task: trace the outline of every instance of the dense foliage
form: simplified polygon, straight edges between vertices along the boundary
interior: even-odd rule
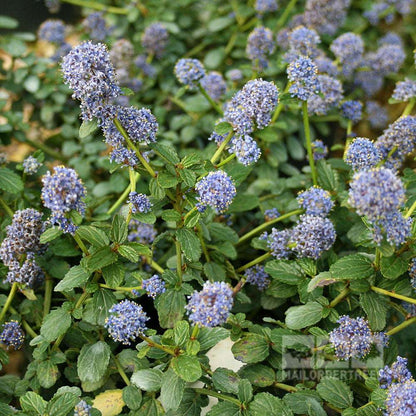
[[[416,142],[414,55],[415,4],[410,0],[290,0],[208,1],[186,0],[107,1],[61,0],[74,5],[84,16],[71,24],[53,17],[41,24],[36,35],[18,31],[18,21],[0,15],[1,110],[0,216],[0,325],[0,414],[36,416],[159,416],[238,416],[291,415],[416,416],[415,348],[416,298],[416,175],[413,159]],[[52,14],[60,11],[60,0],[45,0]]]

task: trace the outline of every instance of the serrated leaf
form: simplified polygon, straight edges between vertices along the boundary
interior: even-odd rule
[[[120,215],[116,215],[113,220],[111,230],[110,236],[111,240],[120,244],[124,243],[124,242],[127,238],[128,232],[128,228],[126,222],[122,216]]]
[[[59,374],[58,368],[56,364],[55,364],[49,360],[39,363],[37,370],[37,377],[39,382],[41,386],[45,388],[49,388],[53,386],[56,382],[58,378]]]
[[[344,382],[335,378],[331,377],[323,377],[317,387],[317,390],[320,396],[326,401],[336,407],[341,409],[345,409],[351,406],[353,401],[353,395],[351,390],[349,386]]]
[[[112,291],[104,289],[100,289],[95,292],[93,296],[92,302],[93,308],[95,314],[96,322],[99,325],[103,326],[106,320],[110,316],[109,311],[113,305],[117,302],[116,298]]]
[[[182,319],[186,302],[185,297],[183,293],[176,290],[169,289],[157,297],[155,301],[155,306],[157,310],[160,324],[162,328],[173,328],[176,322]]]
[[[181,245],[181,248],[185,256],[188,260],[193,262],[197,261],[200,257],[202,253],[201,243],[198,238],[192,230],[183,228],[176,231],[177,238]]]
[[[251,384],[250,381],[246,379],[242,379],[238,384],[238,397],[241,402],[246,403],[250,402],[253,396],[253,389]]]
[[[29,414],[34,413],[37,415],[42,416],[46,408],[47,402],[40,396],[34,392],[26,392],[20,399],[20,403],[22,410],[29,413]]]
[[[161,387],[163,374],[161,370],[157,369],[144,369],[136,372],[132,374],[131,381],[132,383],[142,390],[152,392],[159,391]]]
[[[380,331],[384,329],[386,324],[386,318],[388,307],[385,297],[381,296],[376,293],[371,292],[367,292],[360,295],[360,303],[367,315],[370,326],[373,331]]]
[[[102,269],[102,273],[105,281],[107,285],[113,288],[120,286],[123,281],[124,280],[125,270],[124,266],[120,263],[114,263],[112,264],[107,266],[103,268]]]
[[[91,226],[81,226],[77,229],[76,233],[81,239],[87,241],[92,245],[96,247],[101,247],[109,245],[110,242],[108,237],[105,232],[95,227]]]
[[[231,370],[226,368],[217,368],[214,372],[212,376],[212,381],[216,389],[226,393],[237,394],[238,392],[238,387],[240,380],[240,378],[238,374]]]
[[[233,129],[232,125],[228,122],[224,122],[226,121],[222,122],[221,122],[215,125],[214,131],[218,134],[223,136],[226,135],[232,131],[233,131]]]
[[[239,375],[243,378],[248,379],[254,386],[261,387],[265,387],[269,386],[273,384],[275,380],[275,374],[272,368],[266,366],[261,364],[252,364],[254,365],[249,365],[242,367],[239,371]]]
[[[41,244],[45,244],[48,242],[52,241],[58,237],[63,234],[63,232],[60,228],[56,227],[51,227],[53,228],[49,228],[42,233],[39,240]]]
[[[164,221],[170,222],[174,222],[181,221],[181,214],[177,211],[173,209],[169,209],[164,211],[161,216]]]
[[[241,416],[240,410],[240,406],[236,404],[224,401],[218,403],[214,405],[211,409],[206,415],[207,416]]]
[[[92,134],[97,130],[98,126],[98,124],[97,119],[93,118],[95,119],[88,121],[83,121],[79,129],[79,135],[80,139],[83,139]]]
[[[271,262],[266,263],[265,268],[265,272],[269,274],[272,277],[286,284],[293,285],[297,285],[303,280],[304,276],[302,272],[298,266],[293,262],[281,260],[269,261]]]
[[[247,363],[255,363],[263,361],[269,354],[269,344],[267,340],[264,336],[259,335],[250,333],[241,339],[232,346],[232,351],[236,360],[241,361]]]
[[[291,307],[285,312],[286,316],[285,322],[289,329],[301,329],[313,325],[318,322],[322,319],[323,306],[317,302],[309,302],[304,305]]]
[[[330,271],[334,279],[340,280],[345,279],[351,280],[356,279],[366,279],[372,277],[375,273],[372,263],[371,259],[361,254],[357,253],[343,257],[338,260],[330,266]]]
[[[93,407],[100,410],[102,416],[116,416],[120,414],[125,404],[123,400],[123,391],[119,389],[115,390],[108,390],[96,396],[93,402]]]
[[[118,258],[117,254],[108,246],[99,248],[99,249],[89,256],[85,258],[85,263],[83,263],[88,270],[93,271],[99,270],[111,264],[116,262]]]
[[[219,342],[229,336],[229,331],[225,328],[220,327],[210,328],[206,327],[202,327],[199,331],[198,338],[197,338],[200,344],[201,351],[207,350],[211,348]]]
[[[123,400],[129,409],[133,410],[137,410],[140,408],[142,401],[142,394],[140,389],[133,385],[130,385],[123,388],[123,391],[122,396]]]
[[[97,343],[90,345],[84,345],[80,352],[77,363],[78,375],[81,381],[93,383],[98,382],[104,375],[107,370],[110,358],[111,349],[104,341],[98,341]]]
[[[270,416],[274,415],[285,416],[293,416],[292,410],[279,398],[269,393],[258,393],[254,398],[249,407],[251,413],[253,413],[253,416],[264,416],[268,415]]]
[[[71,316],[69,312],[61,307],[50,312],[44,319],[41,328],[40,333],[47,341],[51,342],[57,339],[61,335],[65,334],[71,325]]]
[[[322,188],[329,191],[335,191],[338,185],[338,175],[336,171],[332,168],[330,164],[322,160],[317,163],[317,167],[318,183]]]
[[[166,161],[172,164],[177,164],[181,161],[180,160],[174,148],[170,146],[165,145],[158,143],[153,143],[148,146],[153,150]]]
[[[175,372],[179,377],[188,382],[194,382],[198,380],[202,375],[202,371],[201,366],[196,356],[192,356],[181,355],[173,358],[171,362],[172,363],[172,367]]]
[[[21,179],[16,173],[11,170],[7,168],[0,168],[0,189],[13,194],[17,193],[22,192],[24,187]]]
[[[134,263],[137,263],[139,259],[139,256],[133,248],[127,245],[120,245],[118,248],[118,253],[129,260]]]
[[[380,270],[383,276],[388,279],[396,279],[407,271],[409,259],[412,257],[411,253],[406,253],[400,256],[394,255],[390,257],[382,257],[380,264]]]
[[[175,324],[174,331],[174,337],[175,345],[182,347],[184,347],[189,339],[190,336],[189,331],[189,323],[186,321],[180,321]]]
[[[160,400],[163,406],[166,411],[170,410],[174,410],[178,409],[183,397],[186,384],[184,380],[177,376],[176,372],[170,367],[163,375],[160,396]]]
[[[55,286],[54,291],[61,292],[72,290],[74,288],[83,286],[89,279],[90,273],[86,272],[85,269],[79,265],[71,268],[66,274],[63,280],[62,280]]]

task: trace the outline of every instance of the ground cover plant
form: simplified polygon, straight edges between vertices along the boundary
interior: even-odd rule
[[[19,30],[19,21],[1,15],[0,62],[0,135],[2,143],[0,162],[0,325],[0,415],[100,416],[190,416],[339,415],[348,416],[416,416],[415,348],[416,300],[416,176],[414,160],[416,141],[416,104],[414,2],[407,0],[369,1],[331,0],[127,1],[46,0],[50,13],[59,13],[71,4],[79,16],[66,22],[64,12],[43,22],[35,34]],[[216,349],[240,363],[238,371],[227,359],[214,367],[210,353]]]

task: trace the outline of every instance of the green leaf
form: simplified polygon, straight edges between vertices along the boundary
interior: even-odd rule
[[[15,173],[11,170],[7,168],[0,168],[0,189],[10,193],[18,193],[23,191],[23,183],[20,177]]]
[[[128,228],[126,222],[122,216],[120,215],[116,215],[113,220],[111,230],[110,236],[111,240],[118,243],[118,244],[122,244],[127,238],[128,232]]]
[[[179,212],[173,209],[169,209],[164,211],[161,216],[164,221],[170,222],[174,222],[181,221],[181,217],[182,218]]]
[[[44,319],[41,328],[40,333],[47,341],[51,342],[57,339],[61,335],[65,334],[71,325],[71,316],[69,312],[61,307],[50,312]]]
[[[63,280],[62,280],[55,286],[54,291],[59,292],[63,292],[72,290],[74,288],[83,286],[89,279],[90,273],[86,272],[80,265],[78,265],[71,268],[66,274]]]
[[[385,297],[372,292],[368,292],[360,294],[360,303],[365,312],[366,312],[371,329],[375,331],[380,331],[384,329],[386,325],[386,318],[388,307],[388,305]]]
[[[189,331],[189,325],[187,321],[180,321],[175,324],[174,331],[174,335],[175,345],[182,347],[184,347],[189,339],[190,336]]]
[[[45,388],[49,388],[53,386],[56,382],[59,376],[59,372],[56,364],[53,363],[49,360],[39,363],[37,370],[37,377],[39,382],[41,386]]]
[[[237,233],[231,228],[221,223],[215,222],[212,223],[208,225],[208,229],[213,239],[217,241],[225,241],[229,242],[234,243],[238,242],[239,238]]]
[[[185,256],[189,261],[193,262],[197,261],[200,257],[202,252],[201,244],[198,238],[192,230],[183,228],[176,231],[176,236],[181,245],[182,250]]]
[[[98,341],[97,343],[90,345],[84,345],[81,350],[77,362],[78,376],[82,382],[96,383],[103,377],[107,370],[110,358],[111,351],[109,346],[104,341]]]
[[[318,183],[322,188],[329,191],[335,191],[338,185],[338,175],[336,171],[332,168],[330,164],[322,160],[317,163],[317,167]]]
[[[197,178],[195,173],[191,170],[187,169],[182,169],[178,171],[181,179],[187,187],[192,187],[195,185],[196,181]]]
[[[100,248],[93,253],[89,256],[85,258],[85,263],[82,263],[88,270],[93,271],[99,270],[111,264],[116,262],[118,258],[117,254],[108,246]]]
[[[252,365],[248,365],[243,367],[239,370],[239,375],[243,378],[248,379],[254,386],[261,387],[267,387],[271,385],[275,382],[275,374],[272,368],[266,366],[261,364],[256,364]]]
[[[139,390],[136,386],[130,385],[126,386],[123,390],[122,396],[123,400],[129,409],[133,410],[137,410],[140,408],[142,401],[142,395],[141,390]]]
[[[97,119],[94,118],[93,120],[89,121],[83,121],[79,129],[79,139],[83,139],[92,134],[97,130],[98,126]]]
[[[298,266],[293,262],[281,260],[269,261],[265,266],[265,272],[277,280],[290,285],[296,285],[302,281],[304,276],[302,272]]]
[[[345,279],[351,280],[356,279],[366,279],[374,276],[375,272],[372,263],[371,259],[361,254],[357,253],[343,257],[338,260],[330,266],[330,271],[334,279],[340,280]]]
[[[23,85],[25,89],[29,92],[33,94],[37,91],[39,90],[40,84],[40,80],[38,76],[34,75],[30,75],[24,80]]]
[[[219,265],[216,263],[212,262],[208,262],[204,264],[204,272],[208,279],[215,281],[221,281],[225,280],[226,274],[225,270]]]
[[[372,404],[368,406],[367,406],[357,409],[357,411],[354,416],[380,416],[380,412],[377,405]]]
[[[125,270],[124,266],[120,263],[114,263],[112,264],[107,266],[103,268],[102,269],[102,273],[105,281],[107,285],[113,288],[120,286],[124,279],[125,274]]]
[[[13,29],[17,28],[19,24],[17,20],[13,18],[8,16],[0,15],[0,28],[3,29]]]
[[[184,380],[177,376],[176,372],[170,367],[163,375],[160,396],[160,400],[163,406],[166,411],[170,410],[174,410],[178,409],[183,397],[186,384]]]
[[[212,376],[212,381],[216,390],[219,390],[226,393],[238,394],[240,378],[238,374],[231,370],[226,368],[217,368],[214,372]]]
[[[22,410],[31,414],[35,413],[37,415],[42,416],[46,408],[47,402],[40,396],[34,392],[31,391],[24,394],[20,399],[20,403]]]
[[[185,219],[184,226],[188,228],[193,228],[199,221],[201,215],[199,211],[194,211]]]
[[[310,326],[318,322],[322,319],[323,306],[317,302],[309,302],[304,305],[291,307],[285,312],[286,316],[286,320],[285,321],[288,328],[297,330]]]
[[[92,245],[96,247],[101,247],[109,245],[110,242],[108,237],[105,232],[95,227],[91,226],[81,226],[77,229],[76,233],[81,239],[87,241]]]
[[[255,363],[263,361],[269,354],[269,344],[266,338],[260,335],[250,333],[241,339],[232,346],[232,351],[236,359],[243,362],[248,363]]]
[[[219,17],[212,20],[208,23],[208,30],[211,32],[217,32],[221,31],[234,23],[234,19],[228,16],[224,17]]]
[[[56,227],[51,227],[53,228],[48,228],[48,229],[44,231],[40,237],[40,242],[41,244],[45,244],[55,239],[63,234],[63,232],[60,228]]]
[[[173,358],[171,362],[172,363],[172,367],[175,372],[179,377],[188,382],[194,382],[198,380],[202,375],[202,371],[201,366],[196,356],[192,356],[181,355]]]
[[[255,208],[259,205],[259,200],[257,196],[255,195],[240,193],[238,193],[230,206],[228,212],[231,213],[243,212],[251,210]]]
[[[93,296],[92,303],[93,309],[95,313],[96,323],[99,325],[103,326],[106,320],[110,316],[109,311],[113,305],[118,301],[112,291],[105,289],[100,289],[95,292]]]
[[[254,396],[254,400],[250,404],[249,408],[251,413],[253,413],[253,416],[272,416],[276,415],[283,416],[293,416],[292,410],[279,398],[269,393],[260,393]]]
[[[200,350],[203,351],[208,350],[221,341],[229,336],[229,332],[227,329],[220,327],[211,328],[205,327],[200,328],[197,340],[199,341],[200,345]]]
[[[142,390],[151,392],[155,392],[160,390],[162,384],[162,380],[163,374],[161,370],[157,369],[144,369],[136,372],[132,374],[131,381],[132,383]]]
[[[349,386],[344,382],[335,378],[331,377],[325,377],[321,379],[321,380],[316,389],[321,397],[326,401],[337,408],[344,409],[352,406],[353,399],[353,395],[351,390]]]
[[[60,395],[55,395],[51,401],[49,402],[46,410],[46,414],[52,416],[67,416],[69,412],[73,410],[75,406],[80,400],[78,396],[74,394],[68,392]]]
[[[214,131],[218,134],[223,136],[226,135],[232,131],[233,131],[233,129],[232,125],[228,122],[224,122],[226,121],[222,122],[221,122],[215,125]]]
[[[246,403],[250,402],[253,396],[253,389],[251,384],[249,380],[245,379],[241,379],[238,385],[238,397],[241,402]]]
[[[383,276],[388,279],[396,279],[407,271],[408,267],[409,260],[413,254],[407,252],[406,254],[399,256],[394,255],[390,257],[382,257],[380,264],[380,270]]]
[[[182,319],[186,302],[184,294],[181,292],[173,289],[169,289],[157,297],[155,301],[155,306],[158,312],[159,322],[162,328],[173,328],[176,322]]]
[[[155,214],[151,211],[150,212],[144,213],[136,212],[138,213],[133,214],[133,219],[135,219],[144,223],[149,224],[153,224],[156,222],[156,218]]]
[[[169,146],[158,143],[153,143],[148,146],[153,150],[166,161],[172,164],[177,164],[181,161],[180,160],[175,150],[172,146]]]
[[[174,187],[179,183],[179,181],[178,177],[171,174],[167,172],[161,172],[157,177],[158,184],[163,188],[166,189]]]
[[[272,296],[276,298],[288,298],[297,294],[298,290],[297,286],[291,284],[291,285],[286,284],[281,282],[277,280],[272,280],[267,289],[265,293],[270,296]]]
[[[118,248],[118,253],[129,260],[134,263],[137,263],[139,259],[139,256],[134,249],[128,245],[120,245]]]
[[[240,410],[240,406],[236,404],[225,401],[217,403],[211,409],[206,415],[207,416],[241,416]]]
[[[142,255],[150,257],[152,256],[152,252],[149,247],[143,244],[135,242],[131,242],[123,244],[123,247],[127,247],[131,248],[135,251],[138,256]]]

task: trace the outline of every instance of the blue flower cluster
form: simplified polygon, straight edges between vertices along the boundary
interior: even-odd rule
[[[222,169],[217,171],[211,172],[205,177],[198,181],[195,188],[199,195],[198,198],[199,203],[197,204],[198,210],[203,211],[205,210],[207,206],[210,206],[219,214],[226,212],[231,204],[236,194],[236,189],[233,181]]]
[[[324,144],[322,140],[316,140],[311,143],[312,147],[313,157],[315,161],[325,159],[325,158],[328,154],[328,147]]]
[[[411,286],[415,289],[416,289],[416,258],[413,258],[410,263],[409,268],[409,274]]]
[[[176,76],[179,82],[187,86],[192,90],[196,89],[200,81],[205,75],[205,70],[202,64],[199,60],[195,59],[180,59],[176,64],[174,70]]]
[[[166,47],[169,37],[168,32],[164,26],[160,23],[156,22],[147,27],[144,32],[141,39],[142,45],[148,54],[153,55],[157,57],[161,57]]]
[[[92,406],[87,404],[87,402],[83,400],[82,400],[75,406],[74,411],[74,416],[90,416],[91,414],[91,412]]]
[[[345,162],[355,171],[370,169],[374,167],[381,161],[382,157],[380,152],[373,142],[366,138],[356,137],[351,143],[347,149],[345,156]]]
[[[273,32],[269,29],[265,27],[261,26],[256,28],[249,34],[247,42],[246,52],[249,59],[253,62],[253,66],[261,70],[267,68],[268,66],[267,56],[272,54],[275,49],[275,43],[273,37]]]
[[[384,333],[372,333],[367,321],[361,317],[353,318],[344,315],[339,318],[337,322],[340,325],[329,333],[329,339],[335,350],[335,354],[339,360],[346,360],[352,358],[362,358],[370,352],[371,346],[375,343],[379,343],[380,339],[382,340],[381,347],[386,346],[387,338]]]
[[[51,223],[57,225],[66,233],[74,233],[77,227],[68,216],[72,210],[77,211],[79,214],[84,215],[86,206],[83,199],[86,195],[86,190],[81,180],[78,176],[75,170],[61,166],[56,166],[52,175],[50,171],[42,178],[43,187],[41,195],[44,206],[52,211],[50,219]]]
[[[397,356],[396,360],[391,367],[386,366],[379,371],[379,377],[380,387],[383,389],[387,389],[387,397],[385,403],[386,410],[384,412],[384,416],[407,416],[416,414],[416,383],[412,376],[411,372],[407,368],[407,359]]]
[[[392,170],[382,167],[369,170],[362,170],[355,174],[351,183],[349,194],[349,202],[356,210],[359,215],[365,215],[370,223],[373,225],[373,237],[376,244],[380,244],[383,238],[385,232],[388,242],[397,245],[401,244],[410,236],[412,220],[411,218],[405,218],[399,210],[405,201],[405,192],[403,184],[400,179],[396,176]]]
[[[341,112],[343,116],[344,117],[348,120],[352,121],[353,123],[357,123],[361,120],[362,116],[362,112],[363,106],[361,102],[359,101],[353,100],[349,100],[344,102],[341,104]]]
[[[307,100],[308,104],[308,113],[318,115],[326,115],[333,107],[338,107],[343,97],[343,88],[341,82],[335,78],[327,75],[318,75],[317,79],[319,94],[313,92]]]
[[[22,346],[24,342],[25,335],[20,325],[17,321],[12,320],[3,324],[3,329],[0,335],[0,342],[6,346],[8,350],[12,348],[15,350],[19,350]]]
[[[289,51],[285,54],[284,59],[288,62],[295,60],[301,55],[306,56],[313,58],[317,57],[319,53],[317,46],[320,42],[320,37],[314,29],[307,28],[301,25],[296,27],[289,33],[288,37]]]
[[[66,27],[63,21],[56,19],[50,19],[43,22],[40,26],[38,30],[38,38],[45,41],[55,43],[59,45],[65,42],[65,37]]]
[[[236,82],[241,81],[243,78],[243,74],[241,70],[237,69],[233,69],[229,71],[228,70],[227,76],[231,81]]]
[[[128,239],[131,242],[136,242],[147,245],[152,244],[157,235],[157,231],[152,224],[146,224],[134,219],[132,219],[129,224],[128,227],[129,230]]]
[[[146,213],[150,212],[152,208],[152,204],[149,199],[147,195],[135,192],[130,192],[129,196],[128,203],[132,204],[132,213],[134,214],[139,212],[140,213]]]
[[[290,63],[287,68],[288,79],[291,83],[289,90],[292,96],[304,101],[315,95],[319,92],[319,83],[317,75],[318,69],[315,63],[309,57],[301,56]]]
[[[366,106],[367,117],[369,121],[372,128],[380,129],[385,127],[389,119],[388,114],[385,108],[381,106],[378,102],[370,100],[371,101],[367,101]]]
[[[399,101],[406,102],[412,99],[416,98],[416,82],[412,80],[406,78],[404,81],[400,81],[396,83],[396,86],[392,96],[393,99]]]
[[[165,282],[156,274],[151,277],[151,278],[143,280],[142,283],[142,288],[148,295],[154,299],[159,295],[165,292],[166,291]]]
[[[264,211],[264,216],[266,221],[270,221],[279,217],[280,217],[280,214],[277,208],[272,208]]]
[[[219,101],[226,92],[227,87],[224,78],[219,72],[213,71],[206,75],[201,79],[200,83],[202,87],[214,101]]]
[[[102,12],[96,12],[88,15],[84,20],[82,24],[84,28],[88,34],[90,39],[94,41],[99,41],[97,42],[104,41],[110,34],[112,30],[108,28]]]
[[[17,283],[31,287],[43,281],[44,277],[44,273],[35,261],[35,256],[41,254],[45,251],[45,246],[40,243],[40,237],[45,228],[45,224],[42,220],[42,213],[30,208],[20,211],[16,211],[13,216],[11,225],[6,227],[7,234],[0,247],[0,257],[5,266],[9,266],[9,271],[7,275],[6,281],[12,284]]]
[[[203,288],[200,292],[196,291],[190,296],[188,298],[188,303],[186,306],[189,316],[189,320],[195,324],[208,327],[213,327],[221,325],[226,322],[233,304],[233,292],[230,286],[224,282],[205,282]]]
[[[90,120],[95,116],[100,117],[102,110],[109,104],[110,100],[116,98],[120,95],[121,91],[117,82],[114,68],[111,62],[106,46],[100,43],[94,45],[91,41],[87,41],[73,48],[64,58],[62,62],[62,69],[64,80],[69,86],[74,91],[72,97],[81,101],[82,117],[86,120]]]
[[[35,157],[31,156],[29,156],[24,160],[22,164],[24,169],[24,172],[27,174],[32,175],[36,173],[41,165],[42,165]]]
[[[327,216],[333,207],[335,205],[331,199],[329,192],[321,188],[314,186],[307,190],[302,192],[297,196],[297,200],[299,204],[305,211],[306,215],[323,216]]]
[[[279,259],[288,259],[291,253],[291,249],[288,246],[291,235],[291,230],[284,229],[280,231],[273,227],[270,235],[266,232],[259,238],[266,240],[269,249],[273,256]]]
[[[145,323],[149,319],[141,306],[134,302],[127,300],[123,300],[123,301],[115,305],[109,310],[110,316],[106,320],[105,325],[110,335],[115,341],[120,342],[125,345],[130,345],[131,342],[135,340],[138,336],[143,335],[147,328]]]
[[[241,136],[234,136],[231,141],[229,150],[229,153],[235,154],[238,161],[244,165],[247,166],[257,162],[261,155],[261,151],[256,142],[251,136],[247,135],[243,135]]]
[[[364,43],[360,35],[350,32],[348,32],[343,34],[334,40],[331,45],[330,49],[334,54],[341,64],[344,76],[349,77],[353,74],[354,70],[359,66],[361,62],[364,49]]]
[[[252,267],[247,269],[244,274],[247,283],[257,286],[257,287],[260,291],[264,291],[269,286],[270,282],[269,275],[265,272],[264,267],[265,266],[260,265],[256,265]]]
[[[262,14],[275,11],[277,10],[277,4],[276,0],[256,0],[256,2],[254,6],[255,10],[260,14]]]

